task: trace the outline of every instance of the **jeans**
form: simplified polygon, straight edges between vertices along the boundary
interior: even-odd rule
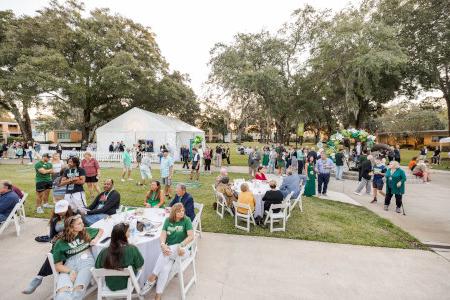
[[[303,172],[304,165],[304,161],[302,160],[298,160],[298,174],[302,174]]]
[[[83,222],[84,220],[85,225],[90,226],[98,221],[99,221],[109,216],[106,214],[93,214],[91,215],[85,215],[83,218]]]
[[[371,180],[369,179],[361,178],[361,181],[359,183],[357,188],[355,192],[359,193],[364,189],[362,188],[366,187],[366,192],[369,196],[371,192]]]
[[[344,169],[343,166],[336,166],[336,179],[341,180],[342,180],[343,172]]]
[[[385,205],[387,205],[389,206],[393,195],[391,190],[388,185],[386,188]],[[395,194],[396,203],[396,207],[399,208],[402,206],[402,194]]]
[[[1,223],[5,222],[8,217],[7,215],[0,214],[0,223]]]
[[[330,178],[330,174],[328,173],[319,173],[318,176],[318,193],[321,194],[326,194],[327,190],[327,188]]]
[[[91,280],[92,276],[90,269],[95,266],[95,261],[90,250],[86,250],[68,258],[64,265],[68,266],[71,269],[77,272],[77,276],[74,282],[71,281],[69,274],[65,273],[60,273],[58,276],[57,287],[57,291],[62,288],[69,287],[69,291],[57,292],[55,300],[79,300],[83,299],[84,295],[89,284]],[[78,286],[82,286],[82,289],[74,291],[72,289]]]
[[[162,294],[167,283],[169,274],[175,261],[178,256],[178,249],[179,245],[175,244],[168,247],[171,249],[171,255],[167,256],[164,256],[163,253],[160,254],[157,261],[152,273],[157,276],[156,293],[158,294]],[[186,259],[189,255],[189,251],[186,249],[182,259]]]

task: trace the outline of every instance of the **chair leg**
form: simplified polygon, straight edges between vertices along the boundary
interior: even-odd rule
[[[181,266],[180,264],[180,269],[178,273],[179,279],[180,289],[181,295],[181,299],[184,300],[186,299],[186,297],[184,283],[183,273],[181,271]]]
[[[201,219],[201,217],[199,220],[199,236],[201,239],[202,231]]]
[[[15,216],[14,217],[14,221],[16,232],[17,237],[21,236],[20,235],[20,226],[19,217]]]

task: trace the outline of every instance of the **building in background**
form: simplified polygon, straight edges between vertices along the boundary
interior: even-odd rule
[[[385,144],[392,145],[398,144],[404,147],[408,147],[408,146],[412,148],[419,147],[424,145],[430,147],[434,147],[439,146],[439,140],[443,138],[448,137],[448,130],[424,130],[426,131],[408,132],[381,132],[377,134],[377,143],[381,143]]]

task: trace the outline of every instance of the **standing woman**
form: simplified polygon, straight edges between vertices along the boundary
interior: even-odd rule
[[[231,160],[231,155],[229,147],[227,147],[225,151],[227,163],[228,165],[228,167],[231,163],[230,158]]]
[[[270,153],[268,147],[264,147],[263,152],[262,166],[266,168],[268,167],[269,163],[269,157]]]
[[[280,152],[279,154],[278,152],[277,161],[278,175],[280,175],[281,176],[284,171],[285,165],[285,156],[284,152]]]
[[[53,180],[55,180],[59,175],[64,166],[64,162],[60,159],[60,155],[59,153],[55,153],[52,155],[51,162],[53,170],[52,179]]]
[[[162,208],[164,207],[165,199],[163,191],[162,193],[160,182],[156,180],[152,180],[150,187],[150,190],[146,193],[145,200],[144,204],[146,208],[150,208],[154,207],[158,208]]]
[[[193,240],[194,237],[192,224],[190,218],[185,216],[185,210],[182,203],[175,203],[172,208],[169,217],[165,220],[160,237],[161,247],[161,252],[152,273],[145,283],[141,293],[144,294],[148,293],[156,283],[156,294],[155,299],[160,300],[168,279],[169,273],[177,257],[186,258],[189,256],[189,249],[184,248]]]
[[[308,197],[314,196],[316,188],[315,189],[316,175],[314,163],[315,160],[313,156],[309,156],[307,161],[305,165],[305,169],[307,176],[307,180],[304,192],[304,195]]]
[[[205,168],[204,166],[205,174],[208,170],[211,175],[211,164],[212,154],[212,149],[211,149],[207,146],[203,154],[204,161],[205,163]]]
[[[91,251],[91,246],[96,244],[103,234],[103,229],[91,228],[85,228],[84,224],[80,215],[75,215],[64,220],[64,229],[59,239],[55,244],[52,251],[56,271],[60,273],[58,277],[55,300],[64,299],[83,299],[87,288],[91,280],[92,275],[90,269],[94,267],[95,261]]]
[[[98,161],[94,158],[93,158],[91,153],[89,152],[85,152],[84,157],[84,158],[81,163],[81,168],[85,169],[86,175],[86,179],[85,181],[87,184],[90,197],[92,201],[96,195],[100,193],[100,190],[97,183],[100,176],[100,167]],[[94,194],[94,193],[94,188],[96,192],[96,194]]]
[[[400,168],[400,164],[396,160],[389,163],[388,169],[385,176],[386,178],[386,192],[384,210],[388,210],[392,196],[395,196],[396,202],[396,212],[399,213],[402,211],[400,209],[402,205],[402,197],[405,192],[405,188],[406,176],[405,172]]]
[[[99,253],[95,265],[96,268],[102,268],[114,270],[121,270],[131,265],[136,275],[138,271],[144,264],[144,259],[137,247],[128,243],[128,239],[130,235],[129,225],[124,223],[119,223],[113,227],[111,235],[111,241],[109,247],[104,249]],[[108,275],[105,279],[106,286],[112,291],[122,290],[127,288],[128,282],[128,277],[124,276],[123,277],[119,276],[114,277]]]
[[[268,173],[273,174],[275,173],[275,167],[277,155],[277,152],[272,148],[269,153]]]

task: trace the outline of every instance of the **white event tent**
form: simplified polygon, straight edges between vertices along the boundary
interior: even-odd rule
[[[201,136],[204,144],[205,132],[176,118],[161,115],[137,108],[133,108],[102,126],[96,130],[97,149],[101,152],[108,152],[109,145],[113,142],[123,141],[126,146],[130,147],[141,142],[151,142],[155,152],[159,152],[159,149],[162,144],[169,144],[169,149],[176,160],[180,158],[180,147],[184,145],[190,146],[190,141],[197,136]]]

